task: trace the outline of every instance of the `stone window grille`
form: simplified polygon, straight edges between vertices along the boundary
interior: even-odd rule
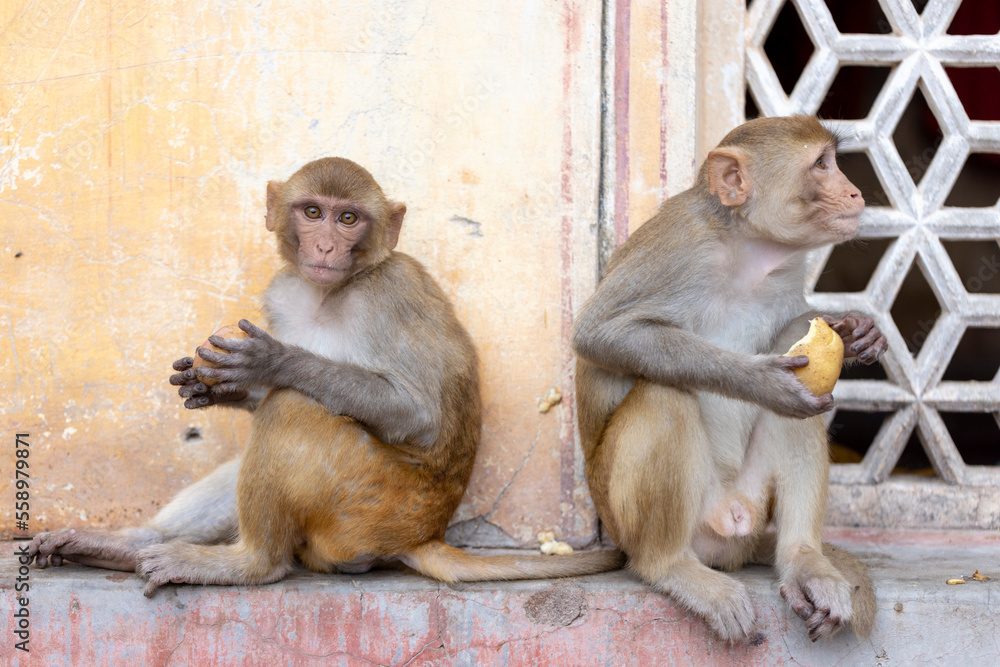
[[[747,94],[762,116],[818,112],[840,69],[850,66],[883,67],[889,74],[863,119],[827,121],[842,138],[842,153],[866,158],[882,190],[864,213],[859,238],[885,249],[865,287],[857,292],[815,290],[831,259],[831,248],[812,253],[809,262],[809,303],[820,311],[859,310],[874,315],[892,350],[883,361],[884,377],[876,379],[841,379],[834,392],[839,412],[880,413],[886,416],[860,462],[832,465],[829,522],[841,525],[1000,528],[1000,431],[988,447],[995,448],[993,464],[967,464],[943,415],[989,415],[1000,430],[1000,373],[974,380],[948,380],[945,373],[964,336],[972,330],[1000,334],[1000,290],[984,290],[984,281],[999,281],[997,262],[1000,233],[1000,203],[969,208],[946,203],[971,154],[1000,154],[1000,122],[970,119],[948,73],[954,68],[1000,68],[1000,34],[981,35],[949,34],[961,0],[929,0],[918,14],[919,0],[879,0],[881,34],[841,34],[825,0],[752,0],[745,17]],[[789,95],[785,92],[764,46],[780,12],[794,10],[814,48]],[[893,138],[902,116],[915,97],[921,94],[941,130],[939,143],[924,152],[926,171],[915,181]],[[903,282],[911,274],[926,281],[941,312],[916,332],[901,329],[895,305]],[[893,474],[908,443],[920,444],[933,470],[933,477]],[[949,244],[979,242],[983,261],[962,276],[947,248]],[[836,413],[828,417],[831,426],[837,421]]]

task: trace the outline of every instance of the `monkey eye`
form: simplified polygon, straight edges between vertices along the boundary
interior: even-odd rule
[[[826,163],[825,162],[824,157],[820,157],[816,162],[814,165],[814,167],[822,169],[826,167]]]
[[[303,211],[305,215],[308,219],[315,220],[320,218],[322,214],[320,208],[314,205],[309,205],[304,208]]]
[[[340,221],[344,224],[350,226],[355,224],[358,220],[358,215],[352,212],[348,211],[341,214]]]

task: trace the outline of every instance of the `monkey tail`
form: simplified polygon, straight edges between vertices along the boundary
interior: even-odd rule
[[[472,554],[449,545],[439,540],[431,540],[400,556],[402,562],[424,575],[444,582],[534,579],[555,578],[591,574],[618,569],[624,565],[625,555],[616,549],[577,553],[570,555],[499,555],[491,556]]]

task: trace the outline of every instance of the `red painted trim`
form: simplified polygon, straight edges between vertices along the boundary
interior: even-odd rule
[[[667,169],[667,116],[665,112],[667,108],[667,97],[668,93],[666,79],[669,66],[668,51],[668,23],[667,0],[661,0],[661,24],[660,28],[661,50],[661,82],[659,87],[660,101],[659,148],[660,152],[659,187],[661,200],[666,199]]]
[[[562,535],[574,535],[574,494],[577,486],[575,476],[576,465],[575,384],[572,372],[574,359],[571,340],[574,317],[573,288],[573,237],[574,221],[572,213],[574,200],[573,186],[573,117],[571,112],[573,104],[573,74],[578,45],[579,25],[573,0],[564,1],[565,28],[564,61],[562,87],[563,97],[562,160],[560,174],[560,203],[563,209],[560,232],[560,306],[561,378],[569,379],[561,388],[563,394],[560,430],[560,510]]]
[[[837,527],[826,527],[823,531],[823,540],[845,548],[878,546],[883,548],[912,546],[935,547],[965,547],[1000,546],[1000,535],[997,531],[968,529],[872,528]],[[992,564],[983,569],[983,573],[992,576],[987,570],[994,568]]]
[[[615,241],[617,247],[626,241],[629,233],[629,183],[630,179],[629,150],[629,72],[630,46],[630,0],[615,0],[615,51],[614,74],[614,99],[616,142],[616,189],[614,213]]]

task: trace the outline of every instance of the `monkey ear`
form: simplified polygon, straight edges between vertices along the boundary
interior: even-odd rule
[[[385,233],[385,242],[387,250],[392,250],[397,245],[403,218],[406,212],[406,205],[402,203],[389,201],[390,211]]]
[[[277,223],[277,209],[281,193],[284,183],[276,181],[269,181],[267,185],[266,210],[265,224],[268,231],[275,231]]]
[[[746,155],[740,150],[733,148],[717,148],[709,153],[706,159],[710,194],[718,194],[721,203],[728,207],[737,206],[745,203],[750,197],[753,187],[749,175],[749,167]]]

